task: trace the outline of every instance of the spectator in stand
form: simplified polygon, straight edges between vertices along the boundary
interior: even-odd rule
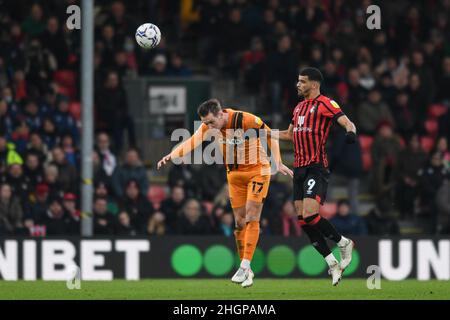
[[[269,79],[269,89],[272,109],[270,110],[275,114],[281,114],[283,110],[283,97],[286,91],[287,90],[292,91],[292,89],[298,76],[298,63],[296,55],[292,48],[291,38],[287,35],[285,35],[278,40],[277,50],[268,56],[267,64],[268,68],[267,73],[267,79]],[[275,122],[272,127],[278,127]]]
[[[242,19],[242,13],[239,7],[229,9],[228,17],[221,26],[222,28],[221,33],[227,41],[221,41],[221,53],[226,57],[224,66],[226,71],[233,76],[236,77],[238,72],[239,64],[240,59],[249,42],[250,35],[246,25],[245,24]]]
[[[79,137],[79,131],[76,122],[75,118],[70,114],[69,109],[69,99],[65,97],[60,97],[57,104],[58,108],[55,112],[53,118],[55,125],[56,125],[59,136],[67,135],[71,135],[76,144],[78,143]]]
[[[48,207],[49,193],[49,189],[48,185],[44,183],[41,183],[36,186],[34,193],[34,200],[30,203],[24,216],[25,222],[30,227],[41,222],[47,213]]]
[[[14,125],[14,132],[12,133],[10,141],[15,147],[15,148],[19,154],[23,154],[25,152],[27,143],[28,143],[30,130],[28,126],[25,121],[21,120],[23,121],[16,121]]]
[[[186,235],[206,235],[211,233],[211,227],[208,219],[203,213],[199,201],[192,199],[188,199],[182,209],[180,216],[177,222],[177,234]]]
[[[24,102],[24,109],[25,111],[23,117],[24,115],[24,121],[27,125],[32,131],[37,130],[42,126],[42,120],[40,115],[38,106],[36,102],[32,100],[31,100]]]
[[[400,232],[399,226],[396,220],[392,216],[390,205],[385,201],[377,201],[375,207],[369,211],[369,213],[364,217],[367,227],[368,235],[387,236],[398,235]]]
[[[198,198],[200,190],[199,187],[201,184],[199,177],[199,173],[193,165],[187,164],[185,165],[174,165],[170,168],[168,176],[168,183],[170,188],[177,186],[183,187],[186,193],[188,198]]]
[[[113,235],[115,231],[116,227],[115,221],[114,217],[111,212],[108,211],[107,206],[107,199],[98,197],[94,201],[93,211],[94,217],[93,221],[94,227],[94,235]]]
[[[96,149],[99,155],[102,166],[107,175],[111,176],[117,164],[116,155],[112,152],[111,147],[109,135],[104,132],[102,132],[97,135],[96,144]]]
[[[41,135],[42,139],[46,145],[48,149],[53,149],[53,148],[59,141],[58,132],[57,134],[55,123],[51,118],[44,118],[43,123]]]
[[[59,170],[57,166],[55,165],[48,165],[45,169],[44,173],[45,179],[45,184],[48,186],[50,195],[52,197],[62,197],[64,193],[64,191],[60,182],[59,181]]]
[[[99,181],[95,183],[94,190],[94,196],[99,198],[103,198],[107,199],[107,207],[108,211],[112,213],[113,215],[117,215],[119,211],[119,207],[115,198],[113,195],[113,193],[110,188],[109,185],[102,181]]]
[[[115,144],[117,153],[121,151],[124,132],[126,130],[128,134],[128,141],[131,146],[135,146],[136,142],[133,119],[130,116],[128,110],[128,105],[127,94],[120,81],[118,74],[114,71],[110,71],[107,75],[104,85],[98,92],[96,96],[96,113],[99,117],[97,124],[102,123],[108,132],[112,134],[113,140]]]
[[[116,167],[113,173],[112,180],[112,185],[115,195],[119,198],[123,197],[125,188],[127,184],[130,180],[134,180],[137,182],[141,194],[147,194],[148,189],[149,187],[146,170],[140,159],[138,151],[132,148],[127,151],[125,158],[125,163],[122,165]]]
[[[442,153],[443,161],[444,166],[449,170],[450,170],[450,152],[448,146],[448,142],[446,137],[442,136],[443,137],[439,137],[436,143],[436,149]]]
[[[347,182],[348,197],[350,202],[350,212],[359,212],[359,203],[358,199],[359,193],[361,176],[363,172],[362,153],[360,144],[358,139],[354,144],[349,144],[345,142],[345,131],[338,128],[333,131],[333,141],[329,155],[330,163],[330,170],[335,173],[345,178]]]
[[[4,183],[0,185],[0,236],[6,236],[15,234],[19,229],[23,228],[22,221],[23,213],[19,198],[15,197],[13,193],[10,185]]]
[[[76,202],[77,198],[75,194],[71,193],[66,193],[63,197],[63,207],[66,213],[67,234],[72,235],[80,235],[80,223],[81,213],[77,206]]]
[[[68,192],[76,192],[78,185],[78,177],[76,167],[69,163],[66,158],[64,151],[61,147],[55,147],[52,151],[53,161],[50,163],[58,168],[58,183],[61,187],[63,191]]]
[[[443,102],[446,101],[447,103],[450,102],[450,90],[447,89],[450,88],[450,56],[448,56],[443,59],[442,64],[442,74],[439,79],[438,82],[437,92],[437,96],[436,100],[439,102]]]
[[[234,218],[232,213],[230,212],[226,212],[228,213],[224,213],[221,217],[220,228],[221,234],[222,234],[227,237],[232,237],[234,234]]]
[[[364,101],[359,105],[357,114],[358,118],[358,129],[360,133],[364,134],[375,135],[377,127],[382,121],[389,121],[393,126],[393,117],[387,104],[383,101],[379,89],[373,88],[368,95],[368,101]]]
[[[13,130],[13,119],[9,114],[8,109],[8,105],[5,100],[0,99],[0,135],[4,135],[9,136],[12,134]]]
[[[247,90],[251,93],[257,94],[261,92],[262,86],[261,79],[263,79],[265,75],[265,64],[266,56],[264,48],[264,43],[260,37],[254,37],[251,42],[250,50],[245,51],[242,56],[241,63],[241,70],[243,74],[244,79]]]
[[[118,215],[118,219],[117,223],[116,234],[120,236],[134,236],[138,234],[138,233],[132,223],[129,215],[127,211],[121,211]]]
[[[42,8],[40,4],[36,3],[32,5],[30,12],[30,16],[26,19],[23,22],[21,26],[22,30],[29,35],[34,36],[32,35],[37,35],[43,32],[45,28],[44,13]]]
[[[41,164],[45,164],[47,162],[49,153],[47,145],[45,144],[44,143],[41,137],[38,132],[35,131],[30,133],[30,137],[29,142],[26,148],[26,154],[30,153],[35,154],[39,157],[39,161]]]
[[[161,54],[155,55],[155,56],[153,60],[151,69],[149,71],[149,75],[152,76],[158,77],[170,75],[169,74],[167,57]]]
[[[11,187],[15,195],[20,199],[21,203],[25,203],[28,201],[28,197],[30,192],[30,182],[28,177],[24,175],[23,171],[23,167],[21,163],[13,163],[8,166],[8,172],[0,177],[1,183],[8,183]]]
[[[208,201],[212,201],[222,187],[226,182],[226,175],[225,171],[217,164],[213,164],[209,165],[202,165],[202,174],[200,178],[201,187],[202,195],[202,199]]]
[[[398,159],[395,170],[394,170],[396,178],[395,201],[397,207],[400,213],[400,218],[403,219],[411,216],[414,211],[414,204],[416,197],[417,199],[418,178],[417,174],[420,168],[422,168],[427,159],[427,155],[422,149],[420,145],[419,136],[416,134],[411,136],[407,147],[399,153]]]
[[[409,85],[408,90],[409,100],[411,103],[411,109],[415,111],[419,119],[426,119],[426,113],[427,107],[430,102],[424,87],[418,74],[414,73],[409,76]]]
[[[182,58],[180,54],[175,52],[176,53],[172,53],[170,63],[171,61],[170,66],[168,74],[171,76],[189,77],[192,76],[192,72],[189,67],[185,65]]]
[[[423,52],[420,50],[414,50],[411,55],[410,63],[409,68],[411,74],[416,74],[419,78],[420,84],[423,84],[422,88],[424,96],[425,104],[421,107],[424,109],[432,99],[434,95],[435,91],[435,87],[433,85],[433,77],[432,70],[425,63]]]
[[[164,235],[166,234],[166,230],[165,217],[163,213],[159,211],[157,211],[152,215],[148,221],[147,228],[147,234],[150,235]]]
[[[110,186],[111,184],[111,177],[109,177],[102,166],[99,154],[94,150],[92,155],[93,167],[93,171],[94,183],[96,184],[100,182],[102,182]]]
[[[67,231],[68,226],[64,209],[61,202],[61,198],[56,197],[54,198],[50,198],[49,202],[49,206],[47,212],[39,223],[45,225],[46,229],[46,235],[50,236],[53,235],[65,235]]]
[[[144,234],[147,224],[149,217],[153,214],[154,210],[152,203],[140,192],[138,184],[136,180],[129,180],[126,186],[125,192],[125,196],[122,201],[121,206],[121,210],[127,212],[131,221],[131,224],[136,231],[140,234]]]
[[[370,174],[371,174],[371,191],[378,197],[390,197],[394,185],[395,169],[397,162],[399,153],[402,147],[399,138],[395,135],[392,127],[389,122],[382,122],[378,127],[378,133],[373,142],[371,151],[373,164]]]
[[[413,109],[410,102],[408,93],[405,91],[398,91],[395,98],[395,102],[391,109],[394,116],[395,122],[397,125],[397,130],[402,137],[407,137],[413,133],[413,131],[417,130],[417,126],[418,116],[417,111]]]
[[[44,174],[42,165],[40,161],[38,153],[28,152],[25,157],[24,176],[28,177],[29,183],[29,187],[34,190],[36,186],[44,181]]]
[[[436,150],[431,153],[430,161],[418,172],[419,178],[419,183],[420,213],[419,217],[422,222],[421,225],[424,226],[424,231],[429,234],[436,234],[438,226],[438,210],[436,200],[436,196],[444,181],[450,179],[450,172],[444,167],[442,153]]]
[[[289,199],[289,200],[285,201],[280,214],[281,218],[281,234],[286,237],[291,236],[300,236],[302,232],[301,233],[301,228],[298,222],[298,218],[296,212],[293,202]]]
[[[71,135],[70,134],[66,134],[62,136],[61,143],[61,147],[65,155],[65,157],[68,163],[73,166],[73,167],[78,168],[80,164],[80,156],[79,151],[76,147],[73,139]]]
[[[57,63],[58,69],[64,69],[67,65],[68,61],[69,51],[67,43],[59,24],[58,18],[54,16],[48,17],[46,29],[42,34],[40,38],[43,45],[46,48],[51,52],[56,59]]]
[[[367,234],[367,227],[364,220],[356,214],[351,212],[349,202],[348,200],[339,200],[337,206],[337,211],[335,216],[330,219],[331,222],[336,228],[340,233],[345,234],[358,236]]]
[[[161,204],[160,211],[164,215],[165,219],[165,223],[168,232],[175,232],[176,228],[177,221],[179,218],[181,209],[182,209],[185,203],[186,198],[185,197],[185,192],[182,186],[174,186],[171,190],[170,197],[164,200]]]

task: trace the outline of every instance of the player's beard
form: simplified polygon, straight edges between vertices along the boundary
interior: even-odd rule
[[[305,98],[307,95],[308,97],[308,95],[310,91],[311,90],[307,89],[302,91],[300,90],[298,90],[298,97],[301,98]]]

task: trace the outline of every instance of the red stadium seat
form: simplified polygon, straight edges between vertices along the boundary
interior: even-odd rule
[[[428,115],[433,118],[438,118],[443,115],[447,112],[447,109],[445,105],[437,104],[433,104],[428,107]]]
[[[155,209],[159,209],[161,203],[166,197],[166,191],[164,187],[156,185],[152,185],[149,189],[147,196],[148,200],[151,201]]]
[[[438,133],[439,129],[439,125],[437,120],[433,119],[429,119],[425,121],[425,128],[428,134],[429,135],[435,137]]]
[[[66,87],[72,87],[76,86],[76,73],[72,71],[68,70],[59,70],[54,73],[53,76],[54,81],[59,84]]]
[[[332,218],[336,213],[337,209],[337,203],[333,202],[325,202],[320,208],[320,215],[325,218],[328,219]]]
[[[362,152],[370,150],[374,139],[372,136],[365,135],[360,135],[359,137],[359,141],[361,146]]]
[[[428,153],[433,149],[435,143],[435,139],[429,136],[422,136],[420,139],[421,145],[424,151]]]

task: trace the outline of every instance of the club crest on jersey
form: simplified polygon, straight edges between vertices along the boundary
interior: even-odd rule
[[[334,100],[330,100],[331,105],[335,108],[338,109],[340,108],[339,104],[335,101]]]
[[[316,104],[310,109],[310,113],[316,112],[314,111],[317,109],[317,105]]]

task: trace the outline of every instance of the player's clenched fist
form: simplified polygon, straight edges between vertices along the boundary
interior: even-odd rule
[[[165,156],[158,162],[157,167],[158,170],[169,161],[170,161],[171,157],[171,155],[170,154]]]

